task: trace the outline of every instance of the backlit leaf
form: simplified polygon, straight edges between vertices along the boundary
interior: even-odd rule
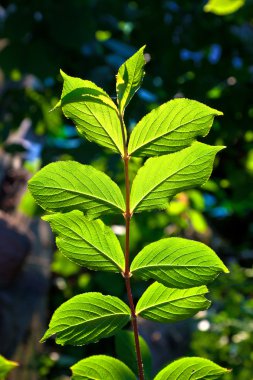
[[[119,359],[123,361],[127,366],[132,369],[135,374],[138,375],[138,368],[135,349],[135,344],[134,333],[131,331],[122,330],[116,334],[115,339],[115,343],[116,353]],[[145,379],[151,379],[152,365],[152,358],[150,350],[146,342],[143,337],[139,335],[139,341],[143,364],[144,369]]]
[[[83,345],[92,342],[96,342],[103,338],[109,337],[113,335],[130,321],[130,310],[126,304],[117,297],[109,296],[105,296],[100,293],[92,293],[79,294],[61,305],[54,313],[50,322],[48,329],[41,340],[43,342],[56,333],[56,342],[63,345],[67,344],[78,345]]]
[[[82,380],[86,379],[103,380],[136,380],[136,377],[130,369],[123,363],[119,360],[109,356],[101,355],[95,355],[80,361],[71,367],[72,373],[73,373],[72,380]]]
[[[121,126],[117,108],[115,104],[105,91],[98,87],[92,82],[69,76],[62,72],[61,71],[64,81],[63,90],[61,100],[57,106],[61,105],[64,115],[72,120],[75,124],[80,135],[91,141],[93,141],[123,155],[124,151],[123,140]]]
[[[144,69],[145,61],[143,52],[146,46],[144,46],[132,56],[125,62],[120,66],[117,76],[117,80],[116,85],[118,102],[119,106],[121,112],[124,113],[124,110],[137,90],[138,90],[142,82],[144,75]]]
[[[154,282],[144,293],[138,302],[136,308],[136,314],[144,318],[159,322],[174,322],[191,317],[201,310],[207,309],[210,305],[210,301],[206,299],[204,295],[208,292],[208,289],[204,286],[187,289],[178,289],[168,288],[161,284]]]
[[[215,279],[219,273],[223,272],[228,273],[228,270],[212,249],[202,243],[191,240],[176,237],[174,238],[166,238],[150,244],[143,249],[134,259],[131,265],[131,272],[134,276],[146,280],[152,278],[169,287],[182,289],[194,287],[207,284]]]
[[[222,15],[227,15],[235,12],[239,9],[245,4],[245,0],[209,0],[205,6],[204,7],[204,11],[207,12],[211,12],[217,15],[224,16]]]
[[[104,213],[113,212],[122,213],[125,208],[123,196],[119,188],[107,175],[92,167],[93,166],[83,165],[74,161],[59,161],[61,162],[52,163],[40,170],[29,182],[29,188],[34,198],[42,208],[48,211],[60,211],[65,212],[77,209],[83,211],[90,217],[95,218]]]
[[[4,380],[11,370],[17,367],[18,365],[19,364],[13,361],[8,360],[1,355],[0,356],[0,380]]]
[[[156,208],[161,209],[166,208],[170,199],[176,194],[184,190],[204,184],[208,179],[212,171],[213,164],[216,153],[224,148],[220,146],[211,146],[197,142],[196,141],[193,145],[178,152],[163,156],[150,158],[146,161],[145,165],[139,170],[133,182],[131,193],[131,212],[139,212],[145,210],[151,210]]]
[[[222,113],[203,104],[193,100],[178,98],[170,101],[153,110],[142,119],[136,126],[131,134],[128,149],[129,155],[140,156],[153,156],[171,153],[182,149],[188,146],[199,136],[206,136],[208,133],[213,123],[214,116],[218,115],[222,115]]]
[[[219,379],[223,375],[231,371],[221,367],[209,360],[204,358],[192,357],[187,357],[175,361],[167,366],[157,374],[154,380],[212,380]]]
[[[54,233],[58,235],[56,242],[60,251],[71,260],[80,265],[95,270],[101,269],[100,270],[116,272],[120,272],[124,270],[124,255],[119,242],[112,230],[108,227],[100,220],[91,221],[84,217],[81,211],[75,210],[64,215],[59,213],[45,216],[43,219],[49,222]]]

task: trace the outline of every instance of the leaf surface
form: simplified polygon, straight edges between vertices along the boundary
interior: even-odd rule
[[[18,363],[17,363],[13,361],[8,360],[1,355],[0,356],[0,380],[4,380],[9,373],[11,371],[18,366]]]
[[[144,75],[144,69],[145,61],[143,51],[144,53],[145,46],[140,49],[124,63],[120,67],[117,76],[116,86],[118,102],[121,113],[123,113],[126,107],[135,93],[139,88],[142,82]]]
[[[92,82],[69,76],[61,71],[64,80],[62,96],[58,106],[61,105],[64,115],[72,120],[81,136],[91,141],[93,141],[122,155],[124,154],[124,150],[122,133],[120,121],[117,108],[113,101],[106,93],[106,92]]]
[[[67,344],[78,345],[82,345],[98,341],[102,338],[110,337],[123,327],[130,319],[130,310],[126,304],[117,297],[109,296],[105,296],[100,293],[91,293],[79,294],[61,305],[54,313],[50,322],[48,329],[41,340],[43,342],[56,333],[56,342],[63,345]]]
[[[49,164],[39,171],[29,182],[29,188],[33,196],[39,205],[44,209],[48,211],[56,211],[67,212],[76,209],[83,211],[91,218],[95,218],[104,213],[113,212],[120,213],[125,210],[125,203],[121,192],[119,188],[107,175],[92,167],[93,166],[83,165],[74,161],[60,161],[58,162]]]
[[[156,376],[154,380],[212,380],[219,379],[223,375],[231,371],[230,370],[223,368],[209,360],[204,358],[194,357],[188,357],[179,359],[170,364],[160,371]]]
[[[224,148],[220,146],[211,146],[197,142],[196,141],[193,145],[181,151],[164,156],[149,158],[146,162],[144,166],[140,168],[132,184],[130,204],[131,208],[131,212],[140,212],[144,210],[161,209],[166,208],[170,199],[176,194],[184,190],[204,184],[208,179],[212,171],[214,159],[217,152]]]
[[[115,346],[117,357],[121,360],[138,376],[138,367],[136,357],[135,346],[134,333],[131,331],[122,330],[115,335]],[[152,367],[152,358],[150,350],[146,342],[143,337],[139,335],[140,348],[142,356],[143,365],[144,369],[145,379],[151,379]]]
[[[217,15],[222,16],[234,13],[235,12],[239,9],[245,4],[245,0],[210,0],[205,4],[204,8],[204,12],[211,12]]]
[[[116,272],[120,272],[124,270],[124,255],[119,242],[113,231],[100,220],[91,221],[84,217],[81,211],[74,210],[72,212],[65,214],[58,213],[45,216],[42,218],[49,222],[54,233],[58,235],[56,239],[57,246],[62,253],[71,260],[80,265],[95,270],[100,270]]]
[[[130,369],[123,363],[119,360],[109,356],[103,355],[95,355],[80,361],[71,367],[72,373],[73,373],[72,380],[82,380],[86,379],[93,380],[136,380],[136,377]]]
[[[136,126],[131,134],[128,149],[129,155],[138,156],[156,156],[175,152],[189,146],[199,136],[206,136],[208,133],[213,123],[214,116],[218,115],[222,115],[222,113],[203,104],[193,100],[178,98],[170,101],[153,110],[142,119]]]
[[[191,317],[201,310],[207,309],[210,305],[210,301],[206,299],[204,295],[208,292],[208,289],[204,286],[187,289],[178,289],[168,288],[157,282],[155,282],[146,290],[138,302],[136,308],[136,314],[144,318],[159,322],[176,322]]]
[[[205,285],[212,281],[222,272],[228,273],[229,271],[212,249],[202,243],[186,239],[173,237],[160,240],[150,244],[143,249],[133,260],[130,271],[135,277],[147,280],[151,278],[169,287],[182,289],[194,287],[201,285]]]

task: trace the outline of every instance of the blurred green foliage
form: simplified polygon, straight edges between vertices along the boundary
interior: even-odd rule
[[[195,331],[192,338],[191,347],[196,354],[203,357],[211,357],[220,363],[228,366],[233,369],[233,372],[224,376],[224,379],[229,380],[233,379],[244,380],[252,378],[253,347],[253,328],[252,317],[253,313],[252,292],[252,288],[253,268],[243,268],[235,263],[231,267],[230,278],[220,277],[210,288],[215,307],[206,313],[201,313],[197,323],[197,331]]]
[[[116,94],[112,79],[120,64],[135,51],[145,44],[151,57],[142,89],[127,111],[126,118],[130,129],[146,113],[158,105],[174,97],[183,96],[200,101],[224,112],[224,116],[216,121],[212,131],[205,141],[211,144],[228,145],[219,158],[220,162],[212,178],[202,189],[180,194],[172,201],[166,212],[149,213],[137,215],[132,224],[131,237],[131,251],[134,256],[144,245],[169,235],[183,235],[209,243],[230,267],[231,275],[215,283],[212,291],[214,304],[205,318],[211,327],[205,331],[197,330],[193,335],[190,354],[204,356],[222,365],[233,368],[233,372],[227,376],[229,380],[251,380],[253,371],[252,344],[252,291],[250,287],[253,256],[251,245],[253,230],[252,214],[253,194],[253,107],[252,94],[253,72],[253,1],[249,0],[235,12],[220,16],[211,12],[204,12],[205,1],[198,2],[162,0],[130,1],[75,0],[69,1],[3,0],[0,6],[0,145],[7,151],[10,147],[8,140],[9,133],[17,130],[24,119],[29,119],[32,126],[24,145],[24,165],[30,171],[55,160],[74,159],[103,170],[119,182],[123,181],[122,163],[112,155],[103,156],[103,149],[78,138],[74,128],[58,111],[50,112],[60,96],[60,67],[69,74],[91,80],[100,85],[114,98]],[[124,292],[123,283],[118,275],[97,273],[91,274],[66,261],[57,253],[52,264],[53,278],[50,301],[51,311],[73,295],[93,289],[118,296]],[[60,379],[70,365],[89,354],[102,353],[113,354],[113,343],[109,338],[101,347],[78,348],[66,347],[51,358],[41,357],[36,364],[42,378]],[[30,216],[41,213],[32,202],[29,195],[25,194],[21,200],[20,211]],[[113,227],[123,244],[124,230],[121,216],[107,216],[104,221]],[[140,165],[142,159],[133,159],[130,167],[132,179]],[[135,292],[137,296],[143,292],[141,285],[137,282]],[[17,145],[12,145],[14,152],[24,142],[19,139]],[[57,349],[52,344],[48,349],[52,351]]]

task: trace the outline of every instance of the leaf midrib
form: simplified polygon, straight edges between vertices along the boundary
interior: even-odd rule
[[[93,248],[100,253],[101,253],[101,255],[113,264],[121,271],[124,269],[120,267],[118,263],[113,261],[113,259],[109,256],[107,256],[106,252],[104,252],[100,249],[87,240],[86,240],[84,236],[79,234],[79,233],[72,229],[71,231],[78,237],[82,240],[86,242],[89,246]],[[62,240],[64,240],[63,234],[62,236]],[[121,252],[122,254],[124,253],[122,252]]]
[[[114,146],[116,146],[116,147],[118,151],[121,155],[123,154],[123,149],[122,150],[122,151],[121,151],[119,146],[117,144],[109,134],[109,133],[105,128],[100,122],[97,118],[96,116],[91,110],[87,104],[86,102],[86,105],[88,109],[93,115],[95,119],[96,119],[98,123],[105,132],[106,133],[108,137],[111,141]],[[116,115],[120,126],[120,120],[118,112],[115,109]],[[122,146],[121,148],[124,148],[123,147],[123,140],[121,140]],[[112,129],[113,131],[113,126]],[[111,120],[111,117],[110,118]]]
[[[193,161],[188,165],[188,163],[187,163],[181,168],[180,169],[176,170],[171,174],[165,178],[160,182],[154,185],[147,193],[143,195],[140,200],[131,210],[131,212],[135,212],[134,211],[143,201],[144,199],[158,187],[160,186],[170,178],[186,168],[188,166],[189,166],[193,165],[194,162],[200,159],[206,155],[206,154],[201,155],[203,156],[197,157],[196,157],[194,161]],[[141,169],[146,167],[144,166]]]
[[[99,198],[98,196],[87,194],[84,192],[82,193],[75,190],[74,190],[63,188],[43,185],[35,185],[38,187],[43,187],[43,189],[54,189],[66,191],[70,193],[76,194],[80,196],[86,196],[86,197],[91,199],[95,198],[97,200],[103,201],[100,203],[104,203],[109,204],[113,206],[122,211],[125,211],[118,206],[120,205],[113,204],[113,203],[109,201],[104,199],[105,198]]]
[[[210,268],[210,266],[211,265],[196,265],[198,264],[192,265],[186,265],[188,264],[182,265],[181,265],[163,264],[158,263],[160,264],[154,265],[149,265],[141,266],[136,268],[131,271],[133,273],[139,270],[148,269],[154,269],[167,267],[170,268],[179,268],[179,269],[183,268],[187,269],[188,267],[193,268]],[[211,268],[217,269],[221,269],[220,268],[219,266],[211,266]]]
[[[174,132],[178,129],[187,125],[188,124],[192,123],[193,121],[197,121],[202,119],[203,118],[207,116],[201,116],[203,117],[201,117],[194,119],[191,120],[176,127],[172,130],[165,132],[167,133],[160,134],[160,135],[149,140],[144,144],[142,145],[140,145],[131,152],[128,154],[132,155],[135,152],[141,149],[147,145],[151,143],[153,143],[157,140],[166,136]],[[213,116],[215,116],[215,114],[210,114]],[[195,135],[198,136],[200,135]],[[206,115],[208,116],[210,115]]]
[[[110,135],[109,133],[104,126],[98,119],[95,114],[88,105],[87,102],[83,101],[84,102],[73,102],[71,106],[78,110],[78,112],[82,112],[74,106],[73,103],[84,103],[90,113],[95,119],[100,127],[105,133],[108,138],[111,142],[112,146],[116,147],[116,149],[122,156],[123,150],[121,152],[120,148]],[[118,113],[114,107],[113,109],[116,113],[116,115],[119,121],[119,117]],[[81,119],[78,115],[78,118],[86,123],[86,121]],[[123,147],[123,141],[121,141],[122,145],[122,149]],[[62,107],[67,107],[67,106],[68,105],[64,106]],[[106,107],[106,103],[104,103],[105,105]],[[66,108],[65,108],[65,112],[66,112]],[[68,116],[68,117],[72,118],[69,116]],[[111,117],[110,118],[111,120]]]
[[[148,310],[154,309],[154,308],[163,306],[167,304],[169,304],[174,301],[180,301],[182,300],[191,298],[200,296],[200,297],[205,295],[207,292],[203,293],[188,296],[184,297],[182,297],[168,301],[165,301],[158,304],[154,304],[146,308],[144,308],[140,310],[138,310],[137,315],[138,315],[142,312]],[[205,298],[205,301],[207,301],[209,300]]]
[[[72,327],[76,327],[83,324],[89,323],[91,322],[105,319],[109,317],[128,316],[130,320],[130,316],[129,312],[128,314],[121,312],[123,313],[117,313],[105,315],[88,320],[83,321],[79,323],[76,323],[71,325],[67,325],[67,327],[55,333],[55,334],[63,332],[68,329]],[[57,326],[51,326],[53,327],[49,327],[49,329],[53,329]],[[61,319],[65,319],[63,318],[58,318],[58,322]],[[69,316],[68,316],[64,318],[67,318],[68,320]]]

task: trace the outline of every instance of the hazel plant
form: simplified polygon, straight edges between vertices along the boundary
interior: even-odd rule
[[[48,329],[42,339],[42,343],[54,334],[57,344],[85,345],[116,334],[116,347],[120,360],[109,356],[97,355],[86,358],[72,366],[72,380],[88,379],[129,380],[149,378],[148,364],[143,368],[142,356],[148,350],[145,341],[138,334],[138,317],[161,323],[171,323],[191,317],[201,310],[207,309],[211,303],[205,296],[208,291],[206,285],[212,281],[222,272],[228,273],[228,270],[212,249],[202,243],[177,237],[165,238],[145,246],[130,263],[130,223],[135,213],[166,208],[174,195],[193,187],[203,185],[208,179],[212,171],[215,155],[224,147],[207,145],[196,141],[197,137],[203,137],[208,134],[215,117],[222,113],[196,101],[182,98],[172,100],[154,109],[139,121],[130,135],[125,127],[124,116],[125,110],[143,80],[145,60],[143,47],[120,67],[116,78],[117,104],[100,88],[90,81],[72,77],[61,72],[64,81],[62,95],[57,107],[61,107],[64,115],[73,121],[81,137],[97,143],[121,156],[125,175],[125,198],[116,183],[104,173],[91,166],[69,161],[51,163],[39,171],[29,182],[29,189],[40,206],[49,213],[42,218],[49,222],[54,233],[59,250],[70,260],[88,269],[116,272],[124,278],[128,305],[117,297],[94,292],[89,292],[75,296],[60,306],[53,314]],[[179,359],[168,365],[155,376],[155,380],[176,380],[216,379],[229,371],[206,359],[193,357]],[[124,252],[114,232],[98,218],[108,213],[120,213],[124,216],[126,232]],[[132,282],[134,278],[154,281],[135,304],[132,293]],[[130,185],[129,177],[129,162],[133,156],[147,158]],[[119,331],[130,322],[133,331]]]

